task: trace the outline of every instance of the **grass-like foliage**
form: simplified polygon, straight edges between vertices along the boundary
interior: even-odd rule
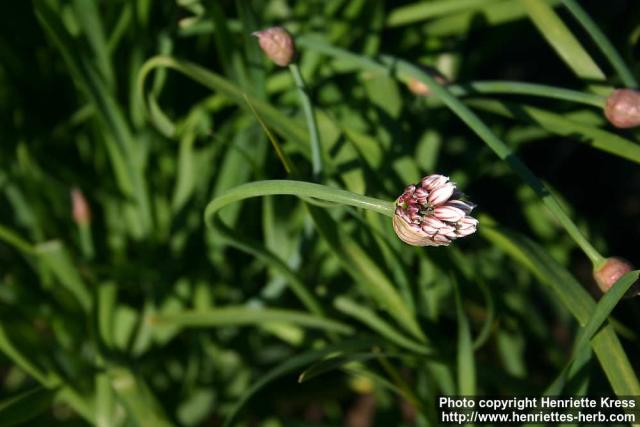
[[[614,88],[636,89],[640,6],[631,1],[523,0],[479,0],[383,1],[36,0],[5,2],[0,17],[0,425],[188,426],[437,426],[437,395],[640,395],[638,329],[640,318],[637,291],[638,272],[613,255],[638,262],[640,157],[639,132],[612,126],[602,112]],[[445,246],[409,247],[393,233],[394,202],[407,186],[433,174],[447,175],[476,207],[478,232]],[[267,58],[253,32],[277,25],[287,28],[295,42],[295,54],[280,67]],[[612,278],[603,276],[613,261],[624,267]]]

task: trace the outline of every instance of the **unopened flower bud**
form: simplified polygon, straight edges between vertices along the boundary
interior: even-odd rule
[[[408,89],[414,94],[420,96],[427,96],[431,95],[431,89],[427,85],[412,76],[408,81],[407,84]],[[447,79],[433,70],[429,69],[425,69],[425,72],[429,73],[438,83],[444,85],[448,83]]]
[[[72,213],[73,217],[75,223],[79,225],[88,225],[91,220],[91,213],[89,205],[83,193],[79,189],[75,188],[71,190]]]
[[[625,274],[633,270],[633,266],[627,261],[618,257],[610,257],[593,273],[596,283],[603,293],[605,293]],[[640,292],[640,285],[636,282],[627,292],[624,296],[628,297],[633,296]]]
[[[468,215],[474,207],[472,203],[460,200],[463,196],[456,188],[455,184],[449,181],[449,177],[434,174],[423,178],[420,183],[407,186],[402,194],[396,200],[396,208],[393,220],[393,226],[396,233],[401,240],[408,244],[416,246],[448,246],[453,240],[475,233],[478,224],[478,220]]]
[[[273,27],[261,31],[257,31],[251,34],[257,37],[261,48],[267,56],[270,59],[279,66],[287,66],[292,62],[296,52],[294,42],[290,33],[284,27]]]
[[[617,89],[612,92],[607,99],[604,113],[610,123],[619,128],[628,128],[635,127],[640,125],[640,91],[629,89]]]

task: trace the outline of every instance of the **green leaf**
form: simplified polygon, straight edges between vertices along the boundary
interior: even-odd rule
[[[74,266],[70,256],[65,248],[60,241],[51,241],[49,242],[40,244],[35,247],[35,252],[44,265],[50,270],[57,279],[61,285],[65,287],[78,301],[85,312],[89,312],[93,304],[93,298],[87,286],[81,277],[76,267]]]
[[[36,417],[49,408],[53,397],[53,392],[41,387],[35,387],[35,388],[0,401],[0,427],[9,427],[24,423]]]
[[[521,0],[529,13],[530,17],[539,31],[562,59],[568,67],[570,67],[579,78],[590,81],[601,81],[605,80],[605,75],[588,53],[559,17],[550,5],[544,0]],[[597,92],[607,93],[609,89],[601,89]]]
[[[453,13],[473,11],[487,5],[487,3],[494,3],[499,4],[499,0],[458,0],[454,1],[446,0],[436,0],[429,2],[418,2],[398,7],[391,11],[387,19],[387,25],[393,27],[410,24],[416,22]]]
[[[205,86],[226,96],[242,108],[250,110],[249,103],[268,124],[285,139],[295,144],[299,151],[307,155],[309,151],[308,142],[308,134],[302,125],[292,120],[267,103],[249,95],[239,87],[220,76],[200,66],[189,62],[176,59],[169,56],[156,56],[146,61],[139,72],[136,87],[136,96],[141,100],[145,99],[144,92],[145,82],[149,73],[157,68],[167,68],[175,70],[185,75],[191,79]]]
[[[423,343],[419,343],[403,335],[393,327],[365,306],[357,303],[345,297],[338,297],[334,302],[336,309],[360,321],[369,327],[381,336],[398,345],[418,354],[432,354],[433,350],[430,346]]]
[[[340,322],[293,310],[238,307],[230,307],[215,307],[208,311],[185,311],[180,313],[154,316],[151,320],[156,328],[161,328],[165,325],[171,327],[215,327],[228,326],[259,325],[266,322],[288,322],[310,328],[316,328],[350,335],[354,330],[349,326]]]
[[[300,300],[311,313],[323,317],[324,313],[319,303],[312,293],[308,291],[305,284],[299,276],[282,260],[275,254],[270,251],[259,242],[233,234],[232,230],[224,225],[218,218],[214,218],[213,227],[221,238],[230,245],[260,259],[266,264],[279,272],[286,280],[292,291]]]
[[[458,325],[457,352],[458,386],[458,395],[472,396],[476,394],[476,378],[474,354],[473,342],[467,317],[464,311],[459,286],[454,278],[451,283],[454,283],[456,306],[456,314]]]
[[[580,332],[580,337],[577,342],[575,347],[577,352],[582,351],[582,347],[588,346],[589,342],[606,321],[613,310],[620,301],[625,295],[625,294],[638,279],[640,275],[640,270],[629,272],[622,276],[604,295],[596,305],[595,309],[588,321],[583,327]]]
[[[599,150],[613,154],[636,163],[640,163],[640,145],[613,133],[569,119],[565,116],[527,105],[508,103],[503,101],[487,100],[470,100],[466,103],[475,108],[503,116],[535,123],[551,133],[567,137],[569,141],[575,141],[589,145]]]
[[[298,378],[298,382],[301,383],[308,381],[314,378],[340,368],[347,367],[351,364],[358,364],[358,362],[363,362],[382,357],[391,357],[388,355],[384,355],[380,353],[373,352],[371,353],[352,353],[330,357],[315,363],[300,374]]]
[[[131,415],[139,427],[169,427],[173,425],[166,416],[160,404],[152,394],[150,389],[142,379],[127,369],[122,367],[113,367],[108,370],[108,374],[111,380],[112,386],[118,397],[125,405]]]
[[[329,345],[319,350],[313,350],[288,358],[281,364],[268,372],[255,381],[251,387],[243,394],[231,410],[225,421],[224,426],[227,427],[231,426],[236,416],[240,410],[256,393],[275,380],[295,370],[308,365],[329,355],[335,355],[343,353],[356,351],[371,347],[379,343],[377,341],[368,339],[354,339]]]

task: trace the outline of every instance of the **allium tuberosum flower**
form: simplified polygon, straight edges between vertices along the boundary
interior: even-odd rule
[[[635,127],[640,125],[640,91],[629,89],[619,89],[612,92],[607,99],[604,113],[610,123],[619,128],[628,128]]]
[[[446,176],[435,174],[423,178],[420,183],[408,186],[403,193],[395,202],[396,206],[395,214],[393,218],[393,227],[399,238],[408,244],[416,246],[447,246],[455,239],[473,234],[476,230],[479,221],[469,215],[476,205],[464,200],[464,196]]]
[[[257,37],[260,46],[266,56],[279,66],[288,66],[293,60],[296,52],[293,39],[290,33],[283,27],[273,27],[261,31],[257,31],[251,34]]]

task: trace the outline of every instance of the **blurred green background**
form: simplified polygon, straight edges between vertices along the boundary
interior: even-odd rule
[[[435,96],[417,96],[392,74],[362,70],[358,62],[388,54],[439,72],[453,85],[488,80],[531,82],[584,93],[595,99],[627,84],[564,2],[540,0],[325,1],[89,0],[4,1],[0,20],[0,425],[201,426],[345,426],[436,425],[435,396],[446,394],[640,394],[637,380],[640,313],[637,298],[621,300],[593,348],[573,349],[580,326],[586,325],[601,294],[592,279],[592,264],[524,182]],[[549,187],[590,242],[605,256],[617,255],[636,263],[640,228],[640,150],[637,130],[614,130],[597,106],[532,94],[475,93],[472,87],[462,99]],[[251,32],[279,24],[301,39],[297,59],[315,110],[324,158],[323,184],[392,202],[406,185],[434,172],[450,176],[477,206],[481,232],[445,248],[414,248],[397,241],[388,218],[363,209],[309,204],[287,195],[253,198],[225,207],[215,228],[206,227],[202,216],[209,201],[240,184],[267,179],[312,180],[308,128],[290,70],[273,65],[263,54]],[[609,39],[634,76],[638,74],[640,4],[631,0],[577,1]],[[91,217],[74,221],[70,191],[78,189],[90,207]],[[358,61],[322,54],[309,39],[357,53]],[[288,174],[274,146],[283,151],[297,172]]]

